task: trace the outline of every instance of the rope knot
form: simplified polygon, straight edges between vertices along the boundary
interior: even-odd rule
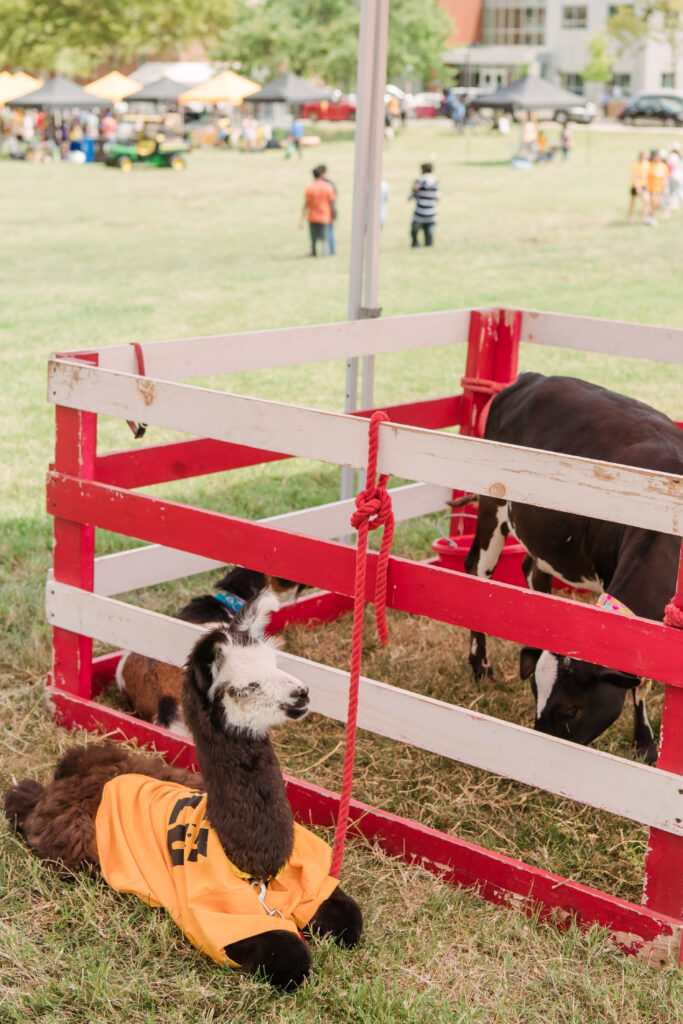
[[[677,604],[675,599],[665,607],[664,623],[668,626],[683,629],[683,606]]]
[[[357,511],[351,516],[351,526],[357,530],[363,522],[367,522],[368,530],[374,530],[387,524],[392,516],[392,508],[391,499],[386,487],[387,475],[382,475],[376,486],[367,488],[357,495],[355,501]]]
[[[478,415],[476,425],[475,425],[478,436],[483,437],[485,432],[486,423],[491,403],[496,395],[512,384],[515,380],[503,381],[497,381],[485,378],[462,376],[461,383],[464,389],[474,394],[488,395],[489,399],[482,407]]]

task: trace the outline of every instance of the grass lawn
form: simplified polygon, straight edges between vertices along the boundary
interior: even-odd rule
[[[0,613],[5,626],[0,651],[0,789],[26,774],[45,779],[55,758],[74,739],[52,724],[43,708],[42,685],[49,662],[49,633],[43,621],[43,584],[51,558],[51,523],[44,511],[44,477],[53,444],[53,412],[45,397],[46,359],[55,350],[341,320],[346,318],[353,156],[349,132],[330,131],[301,160],[278,153],[195,152],[183,174],[141,167],[126,175],[106,167],[0,163],[0,218],[6,238],[0,283],[1,433]],[[348,843],[342,881],[366,911],[366,938],[351,955],[316,944],[313,981],[296,995],[284,997],[198,957],[163,915],[84,877],[66,883],[47,874],[0,823],[0,1021],[51,1024],[188,1021],[357,1022],[518,1022],[647,1024],[677,1020],[683,1002],[680,972],[652,971],[616,951],[603,931],[559,933],[447,886],[357,843]],[[505,305],[680,327],[683,213],[653,229],[626,221],[630,166],[638,149],[668,144],[670,132],[577,127],[571,161],[514,172],[508,162],[517,138],[486,134],[458,137],[447,122],[415,123],[386,143],[383,173],[391,189],[383,237],[379,296],[384,315],[483,305]],[[359,746],[357,797],[635,901],[639,900],[647,829],[376,737],[364,736]],[[531,696],[518,681],[515,645],[492,642],[496,670],[491,687],[479,691],[468,677],[464,631],[393,613],[388,650],[375,646],[369,619],[364,674],[529,725]],[[155,493],[253,518],[338,497],[338,472],[326,466],[294,462],[235,473],[229,480],[207,478],[156,488]],[[644,399],[681,419],[681,369],[524,345],[521,367],[582,376]],[[233,375],[212,383],[235,391],[332,409],[343,408],[344,365],[324,363],[309,367]],[[462,355],[440,349],[377,359],[377,404],[458,391]],[[342,728],[314,717],[277,737],[284,769],[331,788],[339,788]],[[298,227],[302,196],[313,165],[325,161],[339,191],[338,255],[327,261],[307,258],[307,233]],[[408,188],[423,161],[433,159],[443,193],[434,249],[410,250]],[[290,630],[285,644],[293,652],[345,668],[350,655],[350,621],[325,631]],[[394,551],[425,558],[437,529],[434,518],[398,530]],[[140,594],[146,606],[170,612],[205,582],[194,580]],[[599,743],[603,749],[630,756],[628,714]],[[103,449],[129,447],[128,429],[118,422],[102,424]],[[98,552],[120,548],[121,539],[102,533]],[[150,444],[171,435],[150,430]],[[657,726],[661,694],[651,716]]]

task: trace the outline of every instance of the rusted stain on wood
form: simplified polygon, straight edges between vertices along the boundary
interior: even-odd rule
[[[605,481],[610,482],[615,480],[615,476],[614,472],[608,470],[604,467],[599,465],[594,465],[594,474],[596,478]]]
[[[136,381],[136,386],[142,397],[146,406],[149,406],[153,403],[156,396],[156,387],[154,382],[145,378],[141,378]]]

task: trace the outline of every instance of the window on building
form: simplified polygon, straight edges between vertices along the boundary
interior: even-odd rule
[[[624,9],[628,9],[632,10],[633,4],[623,3],[625,4],[612,4],[608,5],[607,10],[607,17],[608,19],[614,16],[619,10]]]
[[[619,93],[628,95],[631,90],[631,74],[614,74],[611,81],[611,85],[614,91],[618,91]]]
[[[507,45],[545,45],[545,0],[537,0],[529,6],[520,6],[517,0],[494,0],[492,4],[486,3],[483,14],[482,42],[486,44]]]
[[[587,6],[583,5],[571,5],[562,7],[562,28],[573,29],[586,28],[588,23],[587,10]]]
[[[661,84],[660,82],[662,88],[675,88],[675,77],[673,72],[662,72],[661,75]]]
[[[561,75],[561,83],[563,87],[572,92],[582,95],[584,87],[582,75],[574,73],[566,73]]]

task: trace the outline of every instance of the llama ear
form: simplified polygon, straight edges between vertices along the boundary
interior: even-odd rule
[[[194,646],[186,664],[186,674],[200,693],[206,694],[213,684],[223,663],[225,647],[229,645],[229,638],[223,630],[215,629],[203,636]]]
[[[265,629],[270,620],[272,613],[279,608],[279,601],[276,594],[270,587],[266,587],[263,591],[245,605],[235,620],[235,628],[248,634],[253,641],[260,641],[264,639]]]

